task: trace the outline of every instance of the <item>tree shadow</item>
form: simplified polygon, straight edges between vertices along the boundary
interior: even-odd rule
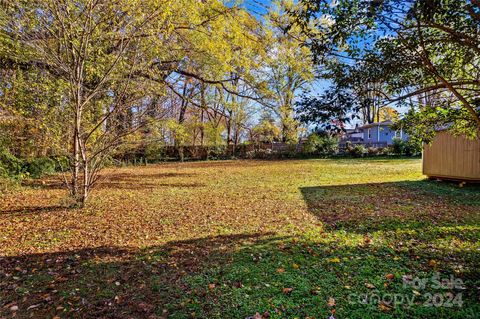
[[[47,189],[55,190],[62,189],[66,189],[65,182],[61,179],[57,177],[57,179],[51,176],[46,178],[38,179],[29,179],[22,181],[22,186],[30,187],[34,188]]]
[[[334,229],[344,229],[348,231],[365,234],[369,232],[402,229],[419,229],[427,225],[464,225],[475,224],[475,217],[477,217],[480,204],[480,187],[476,184],[461,189],[457,184],[448,184],[429,181],[404,181],[400,182],[356,184],[345,185],[306,187],[300,189],[308,208],[318,219]]]
[[[131,173],[117,173],[114,172],[101,175],[94,189],[107,189],[112,190],[116,189],[123,190],[146,190],[150,189],[174,187],[179,188],[194,188],[206,186],[202,183],[175,182],[175,178],[189,178],[196,175],[192,173],[168,172],[164,173],[148,173],[136,172],[135,174]],[[22,182],[23,186],[43,189],[60,190],[66,189],[65,183],[59,178],[49,177],[43,179],[29,180]],[[167,179],[173,179],[173,182],[160,182],[157,180],[165,180]]]
[[[233,253],[242,245],[253,244],[261,245],[272,241],[271,233],[255,233],[213,237],[181,241],[173,241],[161,246],[152,247],[145,249],[133,249],[118,247],[99,247],[60,252],[0,257],[0,316],[10,314],[12,305],[19,307],[15,314],[17,318],[32,317],[43,318],[58,315],[71,317],[94,318],[123,318],[127,317],[146,318],[156,313],[165,315],[164,311],[182,295],[190,293],[188,285],[183,279],[196,273],[207,267],[218,267],[231,262]],[[206,290],[199,295],[205,295]]]
[[[158,179],[171,178],[182,177],[187,178],[196,176],[196,174],[192,173],[169,172],[161,173],[144,173],[136,171],[136,174],[117,172],[119,173],[112,172],[114,173],[106,173],[101,175],[101,179],[128,181],[134,179]]]
[[[0,216],[4,215],[7,216],[29,216],[37,214],[48,213],[48,214],[55,213],[65,212],[71,210],[71,208],[65,206],[59,205],[53,205],[51,206],[31,206],[9,209],[0,211]]]
[[[122,182],[111,180],[107,181],[101,181],[95,186],[94,190],[140,190],[138,191],[147,190],[151,190],[159,188],[198,188],[206,186],[202,183],[165,183],[143,182],[140,180],[132,180],[128,182]]]
[[[0,259],[0,317],[15,314],[17,318],[42,318],[55,316],[73,318],[243,318],[252,316],[257,312],[268,314],[263,317],[286,318],[313,316],[326,318],[331,310],[326,301],[333,296],[337,303],[337,314],[343,318],[355,312],[360,317],[380,316],[387,317],[418,317],[419,312],[426,318],[438,312],[438,307],[425,310],[419,308],[405,309],[400,306],[389,314],[382,314],[377,305],[349,304],[350,294],[368,292],[365,281],[375,286],[375,293],[412,293],[410,289],[402,287],[401,275],[411,273],[413,268],[427,277],[436,269],[428,269],[428,260],[446,255],[455,260],[462,260],[463,256],[458,252],[439,250],[425,258],[412,251],[371,245],[343,245],[334,241],[323,242],[300,240],[288,237],[280,237],[270,233],[255,233],[212,237],[170,242],[163,245],[140,249],[120,247],[108,247],[86,248],[69,251],[4,257]],[[472,266],[475,261],[468,261],[459,276],[466,282],[465,311],[475,310],[475,279],[478,274]],[[438,318],[449,318],[458,310],[441,309]],[[394,272],[398,277],[384,286],[385,274]],[[293,290],[284,292],[286,286]],[[19,307],[13,312],[12,307]]]
[[[137,172],[136,174],[128,173],[113,173],[102,175],[94,188],[98,190],[104,189],[115,190],[115,189],[122,190],[143,190],[159,188],[167,188],[171,187],[180,188],[192,188],[203,187],[205,184],[194,182],[195,183],[185,182],[178,182],[174,180],[177,178],[189,178],[195,176],[195,174],[189,173],[172,172],[160,173],[147,173]],[[163,180],[174,179],[170,182],[159,182],[159,180]]]
[[[196,188],[205,186],[205,184],[196,182],[178,182],[174,180],[170,182],[159,182],[159,180],[165,180],[178,178],[195,176],[195,174],[185,173],[166,173],[144,174],[120,173],[114,174],[107,174],[100,177],[100,179],[95,186],[95,189],[116,189],[139,190],[161,188],[177,187],[178,188]]]

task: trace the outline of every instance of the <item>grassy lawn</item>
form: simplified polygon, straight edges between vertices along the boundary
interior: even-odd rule
[[[81,209],[65,209],[65,192],[54,177],[0,196],[0,317],[33,318],[104,318],[327,318],[332,315],[336,318],[477,318],[480,311],[480,187],[423,180],[419,159],[347,159],[341,160],[265,161],[233,161],[168,164],[107,170],[88,207]],[[443,288],[434,283],[454,278],[461,285]]]

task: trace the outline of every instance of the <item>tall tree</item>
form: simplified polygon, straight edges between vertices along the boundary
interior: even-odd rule
[[[294,117],[294,105],[296,96],[309,82],[313,81],[313,70],[311,53],[309,48],[302,45],[305,38],[300,32],[299,28],[294,26],[289,28],[292,22],[287,12],[295,7],[293,1],[277,1],[274,8],[267,17],[270,26],[272,30],[272,44],[270,50],[270,62],[268,66],[268,71],[270,75],[270,83],[274,96],[275,110],[280,117],[282,137],[283,142],[296,142],[298,138],[298,123]]]
[[[231,83],[234,79],[227,76],[233,71],[247,83],[254,83],[254,78],[250,73],[256,66],[252,54],[259,52],[257,39],[260,35],[258,22],[237,6],[228,7],[218,0],[197,1],[193,0],[121,0],[117,1],[97,0],[37,0],[29,1],[15,0],[3,4],[0,16],[2,60],[7,67],[39,71],[41,81],[51,78],[61,81],[63,90],[55,104],[67,124],[66,131],[70,141],[69,152],[72,171],[71,178],[66,183],[77,203],[82,205],[87,201],[92,187],[98,179],[98,174],[110,152],[123,143],[126,137],[139,130],[146,122],[141,118],[152,113],[158,99],[170,90],[178,94],[175,85],[180,77],[195,79],[201,84],[202,92],[209,85],[217,85],[223,90],[241,96],[243,92],[235,92]],[[199,104],[202,113],[207,112],[204,94],[200,94]],[[249,54],[240,55],[237,48],[243,45]]]

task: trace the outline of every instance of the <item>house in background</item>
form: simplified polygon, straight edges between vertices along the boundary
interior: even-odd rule
[[[356,144],[361,144],[367,147],[386,147],[392,145],[396,138],[404,141],[408,141],[408,135],[402,130],[396,130],[392,129],[393,121],[382,121],[384,122],[372,123],[361,126],[356,125],[355,129],[347,129],[345,135],[341,138],[339,146],[341,148],[345,147],[347,143]]]
[[[384,122],[373,123],[364,125],[358,128],[363,132],[363,144],[370,145],[384,145],[388,146],[393,144],[395,138],[400,139],[404,141],[408,141],[408,136],[402,129],[398,130],[395,130],[391,127],[393,123],[392,121],[382,121]]]
[[[358,123],[354,129],[346,129],[344,135],[342,136],[342,140],[348,141],[354,143],[362,142],[363,140],[363,131],[360,129],[359,128]]]

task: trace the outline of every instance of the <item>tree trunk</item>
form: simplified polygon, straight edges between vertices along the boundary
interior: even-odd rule
[[[183,98],[181,100],[181,104],[180,109],[178,122],[181,124],[183,123],[185,119],[185,115],[188,103],[186,99],[187,93],[187,79],[185,79],[185,81],[182,94],[183,94]]]
[[[80,204],[82,207],[84,206],[88,198],[90,188],[89,169],[87,160],[84,157],[83,164],[83,169],[84,173],[83,180],[83,191],[81,199]]]
[[[204,122],[204,111],[202,108],[201,112],[200,123],[201,121],[200,132],[200,145],[203,146],[204,144],[204,126],[203,128]]]
[[[79,193],[78,182],[80,167],[80,153],[79,136],[79,132],[80,124],[79,115],[77,114],[75,118],[74,130],[73,137],[73,161],[72,165],[73,167],[72,171],[71,188],[71,193],[74,198],[77,198]]]

